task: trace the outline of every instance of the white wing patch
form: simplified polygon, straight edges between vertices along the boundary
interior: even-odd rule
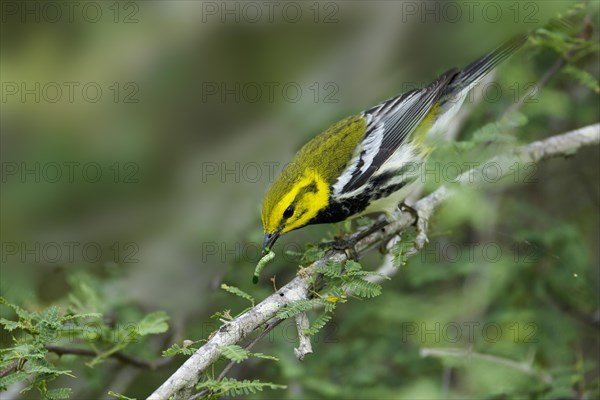
[[[364,154],[362,158],[363,164],[360,169],[360,173],[364,173],[372,163],[375,156],[378,152],[381,146],[383,139],[383,135],[385,128],[385,124],[381,122],[363,142],[362,145]]]
[[[417,173],[422,159],[419,155],[414,145],[410,143],[405,143],[398,148],[373,176],[375,177],[384,173],[395,170],[406,169],[408,173]],[[391,183],[399,182],[404,180],[404,176],[398,176],[397,179],[392,179]]]
[[[365,173],[372,164],[375,157],[379,152],[383,141],[386,126],[383,120],[391,115],[404,112],[412,106],[419,97],[415,93],[407,93],[406,98],[398,97],[387,101],[364,113],[363,114],[367,122],[365,138],[357,148],[347,167],[336,181],[332,187],[334,194],[343,197],[356,193],[358,189],[348,193],[344,193],[344,188],[352,178]]]
[[[344,188],[355,175],[364,173],[372,163],[374,158],[379,151],[383,139],[384,127],[383,123],[374,128],[370,128],[368,123],[366,137],[356,150],[346,169],[342,173],[333,186],[332,185],[334,193],[338,195],[343,192]],[[366,114],[367,121],[371,121],[373,118],[370,114]]]

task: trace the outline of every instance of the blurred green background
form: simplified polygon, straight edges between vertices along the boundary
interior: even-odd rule
[[[280,239],[277,262],[267,267],[260,286],[250,285],[262,233],[259,213],[262,197],[274,176],[302,144],[333,122],[401,92],[424,85],[449,68],[467,64],[515,34],[541,27],[574,5],[572,1],[374,2],[165,2],[82,2],[70,7],[60,2],[3,2],[1,36],[1,154],[2,160],[1,223],[1,295],[11,302],[36,311],[54,304],[64,307],[79,282],[85,281],[99,293],[98,311],[122,324],[141,313],[164,309],[171,318],[169,332],[137,349],[139,355],[154,360],[171,343],[206,338],[218,323],[209,316],[226,308],[239,313],[246,305],[218,288],[223,282],[240,287],[259,300],[273,291],[266,277],[276,275],[279,287],[295,274],[298,262],[283,254],[336,233],[341,227],[308,227]],[[288,384],[288,389],[261,393],[256,398],[592,398],[598,395],[599,313],[599,155],[596,147],[537,166],[526,183],[507,181],[456,197],[431,222],[430,243],[423,255],[413,258],[373,301],[353,301],[340,307],[331,322],[315,340],[315,354],[301,363],[294,359],[295,333],[290,323],[278,328],[255,350],[278,356],[282,362],[253,361],[233,367],[230,376]],[[528,122],[511,131],[512,145],[529,142],[599,121],[598,94],[561,72],[527,101],[520,110]],[[560,57],[557,53],[529,46],[499,69],[491,92],[478,101],[468,101],[469,114],[459,127],[458,140],[467,141],[484,125],[494,121],[521,98]],[[185,358],[179,357],[167,367],[149,373],[110,360],[91,369],[75,358],[62,357],[77,378],[60,378],[74,390],[73,398],[107,398],[108,389],[138,398],[148,396]],[[519,362],[532,357],[534,369],[529,374],[499,362],[468,357],[421,357],[420,350],[431,347],[468,349]],[[597,53],[576,62],[597,81],[600,66]],[[598,28],[597,2],[589,2],[584,12]],[[375,269],[382,257],[373,253],[363,265]],[[2,346],[9,346],[12,336],[3,330]]]

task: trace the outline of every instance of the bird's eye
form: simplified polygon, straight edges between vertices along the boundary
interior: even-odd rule
[[[293,215],[294,211],[294,207],[292,206],[290,206],[284,211],[283,216],[285,219],[289,218]]]

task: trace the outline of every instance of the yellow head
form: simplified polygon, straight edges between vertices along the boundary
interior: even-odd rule
[[[366,122],[362,116],[352,116],[336,123],[302,147],[292,162],[288,164],[269,189],[263,202],[262,219],[265,236],[263,247],[263,252],[270,249],[280,235],[307,225],[323,210],[330,204],[330,187],[342,171],[354,152],[366,129]]]
[[[268,251],[280,235],[307,225],[318,213],[329,204],[329,185],[317,171],[311,168],[302,169],[295,165],[289,164],[268,191],[263,202],[262,219],[265,236],[263,251]]]

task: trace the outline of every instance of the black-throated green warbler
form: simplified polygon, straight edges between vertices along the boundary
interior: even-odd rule
[[[425,161],[432,148],[425,143],[425,138],[443,133],[461,106],[468,93],[484,76],[526,42],[528,35],[520,35],[490,53],[475,61],[462,70],[450,69],[426,87],[401,94],[357,115],[349,117],[336,123],[304,145],[269,188],[263,201],[262,220],[265,235],[262,252],[267,254],[280,235],[310,224],[331,223],[370,213],[381,212],[391,215],[411,191],[418,175],[417,167]]]

